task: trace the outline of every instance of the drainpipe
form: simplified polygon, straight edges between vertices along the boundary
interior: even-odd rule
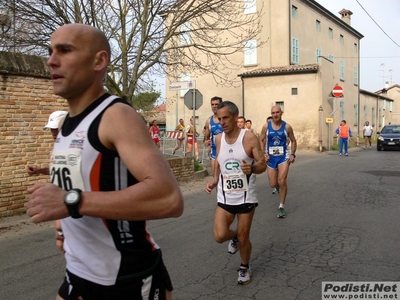
[[[379,101],[380,97],[379,96],[377,97],[376,106],[375,123],[375,127],[376,127],[374,131],[377,131],[377,129],[379,125],[379,110],[378,112],[379,106]]]
[[[289,42],[288,52],[289,56],[288,55],[289,61],[288,65],[292,65],[291,56],[291,51],[292,45],[291,47],[292,40],[291,31],[292,21],[291,23],[292,17],[292,13],[291,11],[292,5],[291,1],[288,1],[289,7],[288,6],[289,19],[288,26],[289,24],[288,32],[289,32],[288,36]]]
[[[358,116],[357,126],[358,124],[357,132],[357,136],[360,136],[360,132],[361,128],[360,123],[361,119],[360,114],[361,114],[360,101],[360,76],[361,72],[360,67],[360,38],[358,41],[358,89],[357,87],[358,93]]]
[[[244,87],[244,81],[243,77],[241,77],[242,85],[242,114],[240,115],[245,116],[245,107],[244,94],[245,96]]]
[[[320,105],[318,110],[319,112],[319,151],[321,152],[323,151],[322,142],[322,138],[323,122],[323,110],[322,105]]]

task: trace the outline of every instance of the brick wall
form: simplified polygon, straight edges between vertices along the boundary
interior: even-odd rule
[[[183,182],[191,180],[195,179],[194,178],[194,158],[192,157],[178,157],[174,158],[168,158],[167,160],[172,170],[172,171],[178,182]]]
[[[56,110],[68,110],[67,102],[53,94],[51,81],[45,58],[6,52],[0,52],[0,126],[1,130],[0,139],[0,217],[8,216],[25,213],[28,197],[26,189],[37,181],[48,181],[48,176],[37,176],[29,177],[25,169],[26,164],[36,164],[47,165],[53,142],[51,133],[43,128],[52,112]],[[167,159],[178,181],[184,181],[193,180],[194,168],[193,157]]]
[[[5,52],[0,52],[0,132],[0,217],[22,213],[26,211],[27,194],[26,189],[38,180],[47,180],[47,176],[29,177],[24,169],[27,164],[47,164],[52,145],[52,137],[50,132],[43,129],[50,113],[56,110],[67,110],[67,105],[65,101],[53,95],[49,72],[44,58]]]

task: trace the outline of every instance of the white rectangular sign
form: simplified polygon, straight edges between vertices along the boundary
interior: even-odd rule
[[[176,90],[184,90],[189,89],[189,81],[178,81],[176,82],[170,82],[169,86],[169,90],[173,91]]]
[[[400,293],[399,288],[400,282],[390,282],[386,281],[376,282],[344,282],[322,282],[322,299],[399,299]]]

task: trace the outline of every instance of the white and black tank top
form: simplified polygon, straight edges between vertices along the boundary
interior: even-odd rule
[[[242,129],[236,141],[232,144],[228,144],[225,139],[225,133],[222,133],[221,140],[221,144],[217,158],[220,168],[220,176],[218,184],[217,200],[220,203],[231,205],[238,205],[248,203],[257,203],[256,186],[255,184],[256,180],[255,174],[245,175],[240,168],[243,160],[250,164],[254,163],[254,160],[247,155],[243,146],[243,141],[246,130]]]
[[[118,279],[143,275],[154,266],[159,259],[159,248],[147,231],[145,221],[110,220],[86,216],[79,219],[66,218],[61,221],[65,238],[64,245],[67,269],[77,276],[102,285],[114,285]],[[125,102],[119,98],[105,94],[94,102],[81,114],[72,118],[67,115],[56,140],[51,158],[50,169],[51,182],[66,190],[77,187],[83,191],[110,191],[121,190],[138,182],[127,169],[117,152],[109,150],[101,144],[98,134],[98,129],[102,115],[107,108],[120,101],[127,104],[127,109],[133,109]]]

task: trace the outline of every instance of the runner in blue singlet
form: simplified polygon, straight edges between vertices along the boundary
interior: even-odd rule
[[[289,163],[294,163],[296,157],[295,153],[297,149],[297,144],[292,127],[289,124],[282,120],[282,115],[283,113],[280,106],[273,106],[271,109],[272,121],[265,124],[262,129],[260,136],[261,147],[265,150],[265,158],[268,167],[267,170],[270,186],[273,188],[279,185],[280,203],[278,210],[278,218],[282,218],[286,217],[286,213],[284,209],[284,204],[286,200],[287,190],[287,177],[289,169]],[[287,139],[290,139],[291,145],[291,153],[289,153]]]
[[[205,139],[204,143],[205,147],[209,146],[210,144],[211,148],[211,152],[210,154],[212,171],[214,173],[216,154],[216,152],[215,137],[219,134],[223,132],[222,128],[218,120],[217,115],[217,106],[222,102],[222,98],[217,96],[215,96],[211,98],[211,106],[213,113],[213,115],[209,118],[207,120],[205,124],[205,131],[204,135]]]

